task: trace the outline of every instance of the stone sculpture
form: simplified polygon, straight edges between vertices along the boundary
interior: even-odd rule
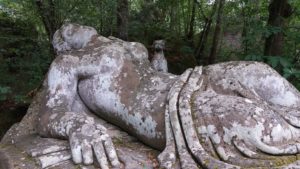
[[[72,49],[78,49],[83,48],[88,44],[86,43],[90,42],[93,36],[97,35],[97,31],[94,28],[80,25],[76,24],[72,24],[68,23],[69,24],[64,24],[60,29],[55,32],[52,43],[53,47],[57,54],[59,54],[63,52],[68,51]]]
[[[151,64],[154,69],[158,71],[167,72],[168,72],[168,68],[167,61],[165,58],[163,49],[164,51],[165,47],[165,41],[163,40],[156,40],[153,42],[154,54],[154,55],[151,61]]]
[[[74,164],[82,163],[86,165],[98,162],[102,168],[121,167],[124,162],[116,151],[108,133],[105,127],[88,114],[92,113],[126,131],[147,145],[162,151],[158,157],[161,168],[175,168],[178,160],[181,168],[241,168],[300,168],[297,156],[300,150],[299,138],[300,134],[299,112],[300,98],[299,92],[287,81],[274,70],[265,64],[256,62],[228,62],[186,70],[182,75],[178,76],[152,69],[148,60],[148,52],[142,44],[134,42],[127,42],[114,38],[106,38],[96,34],[88,42],[85,47],[62,52],[51,65],[46,79],[44,83],[45,92],[40,96],[42,99],[39,111],[38,126],[38,133],[45,137],[68,139]],[[74,40],[68,40],[71,45]]]

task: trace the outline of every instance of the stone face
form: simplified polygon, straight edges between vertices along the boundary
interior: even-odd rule
[[[51,65],[43,86],[35,98],[23,120],[11,128],[2,140],[0,146],[0,167],[5,168],[103,168],[159,168],[193,168],[226,169],[249,168],[299,168],[300,137],[299,120],[300,94],[292,85],[278,74],[275,70],[264,64],[256,62],[229,62],[189,69],[179,76],[154,70],[147,59],[149,54],[143,45],[133,42],[126,42],[113,37],[106,38],[100,36],[89,39],[82,48],[75,48],[58,56]],[[86,29],[80,26],[70,26],[78,32],[85,30],[88,35],[93,34],[93,29]],[[162,150],[161,154],[152,148]]]

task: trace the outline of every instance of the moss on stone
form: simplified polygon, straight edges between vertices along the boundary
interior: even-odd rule
[[[119,138],[112,138],[112,140],[115,146],[116,144],[116,146],[119,145],[124,145],[124,142]]]

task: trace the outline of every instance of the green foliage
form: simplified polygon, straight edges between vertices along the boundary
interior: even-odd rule
[[[65,1],[57,0],[52,0],[55,6],[57,17],[58,22],[64,23],[65,22],[69,22],[92,26],[97,29],[99,33],[105,36],[109,36],[116,32],[116,19],[115,15],[116,10],[117,0],[83,0],[85,1],[77,0],[69,0]]]
[[[295,11],[287,21],[285,28],[267,26],[269,0],[237,0],[235,1],[226,1],[222,18],[222,32],[221,41],[218,47],[217,61],[242,60],[252,60],[264,62],[270,65],[295,85],[300,87],[300,30],[300,0],[288,0]],[[194,55],[197,50],[200,37],[205,25],[206,19],[211,19],[212,23],[207,40],[204,45],[204,53],[201,59],[205,61],[210,52],[216,20],[216,14],[211,3],[207,0],[200,1],[188,0],[130,0],[129,28],[128,32],[130,41],[141,42],[150,49],[154,39],[165,39],[167,43],[167,49],[165,53],[172,73],[180,73],[188,67],[194,67],[196,62]],[[38,87],[42,80],[52,59],[49,49],[50,45],[38,8],[33,0],[0,0],[0,87],[0,94],[3,99],[10,98],[19,101],[24,101],[28,92]],[[56,15],[55,21],[61,24],[65,22],[74,22],[95,27],[100,34],[106,36],[116,36],[117,16],[116,9],[118,0],[69,0],[65,1],[59,0],[53,0]],[[266,38],[280,32],[284,34],[283,56],[263,56]],[[193,4],[195,6],[194,30],[192,39],[188,39],[187,35],[191,25]]]
[[[188,55],[192,55],[194,52],[193,48],[192,48],[189,46],[185,46],[187,45],[183,46],[180,48],[180,53]]]
[[[11,93],[11,88],[6,86],[2,87],[4,86],[0,86],[0,101],[3,101],[7,99],[7,95]]]
[[[245,60],[256,61],[265,62],[278,71],[283,73],[289,70],[294,70],[296,65],[293,64],[292,59],[288,57],[275,56],[271,56],[253,55],[249,55],[245,57]],[[287,78],[289,77],[293,74],[290,74],[294,71],[289,71],[290,73],[286,72],[289,74],[282,74]]]
[[[32,12],[29,16],[28,12],[23,11],[29,6],[24,7],[20,1],[1,1],[1,5],[5,9],[0,11],[0,68],[0,85],[1,89],[0,94],[0,102],[9,99],[17,103],[25,102],[29,101],[25,94],[38,87],[42,80],[44,75],[47,70],[51,60],[49,52],[49,43],[47,39],[45,39],[45,33],[41,31],[37,17],[35,19]]]
[[[266,38],[274,34],[276,34],[283,31],[282,28],[278,27],[267,26],[263,33],[264,37],[266,37]]]

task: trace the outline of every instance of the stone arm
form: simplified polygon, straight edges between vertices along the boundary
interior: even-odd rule
[[[40,110],[40,114],[38,130],[40,135],[47,137],[51,137],[67,139],[69,140],[72,156],[74,163],[79,164],[83,162],[84,164],[88,165],[93,163],[93,156],[94,154],[102,169],[108,168],[108,159],[113,167],[121,165],[118,159],[112,142],[105,129],[102,125],[95,123],[93,118],[88,116],[83,112],[78,112],[78,110],[73,110],[73,106],[77,93],[77,85],[79,80],[88,76],[92,76],[94,72],[97,73],[97,68],[92,66],[86,67],[81,64],[79,58],[71,55],[65,55],[61,56],[58,56],[52,64],[49,70],[45,83],[47,91],[47,95],[44,97],[42,109]]]
[[[72,115],[72,104],[74,100],[76,95],[77,89],[78,78],[74,69],[69,64],[68,66],[64,65],[63,66],[64,62],[60,55],[51,65],[46,79],[45,86],[47,91],[43,101],[43,106],[40,111],[39,128],[39,133],[44,136],[49,136],[63,138],[67,138],[68,136],[69,128],[67,128],[68,123],[60,124],[63,121],[60,121],[65,114]],[[54,124],[52,123],[56,123],[55,126],[59,128],[54,128]],[[70,120],[70,118],[63,120]],[[74,66],[74,64],[71,65]]]

